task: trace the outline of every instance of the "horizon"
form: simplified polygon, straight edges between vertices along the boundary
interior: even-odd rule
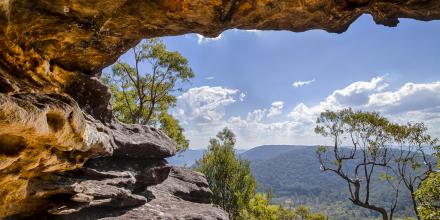
[[[244,148],[234,147],[234,150],[239,151],[248,151],[256,148],[265,147],[276,147],[280,146],[285,147],[316,147],[320,146],[331,147],[333,146],[331,144],[327,145],[305,145],[285,144],[265,144],[263,145],[259,145],[248,148]],[[179,154],[187,152],[188,150],[199,151],[206,151],[208,147],[194,148],[190,146],[186,151],[181,152],[177,152],[175,156],[179,155]],[[429,148],[425,148],[424,151],[429,154],[434,154],[436,151],[433,149]],[[346,145],[342,146],[340,147],[342,148],[350,148],[353,146],[349,146]],[[398,146],[390,146],[391,149],[397,149],[398,151]]]

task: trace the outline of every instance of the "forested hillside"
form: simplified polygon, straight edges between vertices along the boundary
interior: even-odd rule
[[[324,213],[328,215],[333,219],[351,220],[352,219],[365,219],[380,218],[379,214],[354,206],[348,199],[348,189],[346,183],[337,176],[328,172],[321,172],[319,163],[315,153],[317,146],[279,145],[267,145],[254,148],[244,152],[238,150],[237,154],[242,158],[250,161],[253,174],[257,181],[258,191],[263,192],[271,191],[273,194],[273,198],[272,202],[287,205],[286,201],[291,200],[293,206],[306,205],[310,207],[315,211]],[[378,170],[372,187],[372,201],[383,203],[393,196],[388,184],[384,181],[379,179],[380,170]],[[171,164],[182,166],[192,166],[194,162],[203,156],[204,150],[188,150],[168,159]],[[402,188],[398,208],[397,216],[403,218],[409,216],[413,216],[411,205],[410,197],[406,190]],[[347,164],[347,169],[350,169],[350,164]]]
[[[285,203],[288,199],[292,200],[293,206],[304,204],[312,207],[315,211],[319,211],[328,215],[333,219],[371,219],[371,216],[380,217],[377,214],[355,206],[348,200],[348,189],[346,183],[334,174],[321,172],[318,161],[315,155],[316,147],[312,146],[260,146],[243,153],[240,157],[250,160],[253,173],[257,181],[259,190],[264,191],[271,190],[274,196],[273,203]],[[373,185],[372,195],[373,201],[378,201],[383,202],[392,196],[392,192],[386,182],[379,180],[378,177],[380,171],[378,171]],[[397,216],[401,217],[412,216],[412,212],[409,194],[402,189],[398,209]]]

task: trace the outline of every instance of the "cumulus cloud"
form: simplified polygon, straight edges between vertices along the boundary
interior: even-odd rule
[[[270,108],[268,109],[256,109],[248,113],[246,119],[248,121],[253,121],[257,122],[261,121],[265,118],[268,118],[283,114],[282,113],[282,111],[284,106],[284,102],[280,101],[277,101],[272,103]]]
[[[271,117],[279,115],[281,115],[283,110],[284,104],[284,102],[280,101],[276,101],[271,104],[271,108],[268,111],[267,117]]]
[[[239,116],[234,117],[230,117],[226,123],[228,127],[232,129],[237,136],[237,142],[239,147],[254,147],[259,145],[268,144],[290,144],[294,143],[299,144],[306,144],[305,140],[311,140],[308,138],[298,138],[311,133],[306,133],[302,124],[293,121],[287,120],[280,121],[274,122],[264,122],[260,120],[250,117],[243,118]],[[261,111],[254,111],[249,115],[256,116],[260,116]],[[310,144],[311,142],[306,141]]]
[[[258,122],[262,120],[266,115],[267,114],[267,110],[265,109],[257,109],[253,111],[248,113],[246,119],[248,121]]]
[[[392,120],[400,122],[417,121],[424,122],[432,127],[440,121],[440,82],[424,83],[419,84],[415,83],[407,83],[401,87],[394,91],[390,90],[386,91],[389,85],[383,76],[375,77],[369,81],[363,81],[355,82],[341,89],[335,91],[316,105],[308,106],[303,103],[298,104],[294,108],[288,115],[292,120],[305,125],[313,126],[314,122],[321,112],[328,110],[338,110],[349,107],[359,110],[377,111],[383,114]]]
[[[198,34],[196,34],[198,40],[198,44],[200,45],[202,44],[211,42],[220,40],[222,38],[222,34],[221,34],[218,36],[214,38],[203,37],[205,36]]]
[[[361,81],[355,82],[341,89],[336,90],[333,92],[322,101],[318,104],[313,106],[308,106],[303,103],[298,104],[288,115],[290,117],[294,119],[299,119],[303,120],[314,121],[319,114],[320,113],[326,110],[338,110],[347,107],[354,107],[363,105],[368,104],[370,96],[377,92],[383,91],[388,85],[385,81],[385,77],[381,76],[379,77],[375,77],[369,81]]]
[[[378,93],[374,94],[369,97],[369,101],[367,106],[372,109],[380,109],[389,113],[399,113],[413,111],[429,111],[440,112],[440,82],[434,82],[432,83],[421,84],[411,83],[407,83],[396,91],[390,91]]]
[[[369,81],[363,81],[355,82],[344,88],[343,89],[334,91],[332,95],[329,97],[330,101],[338,103],[342,105],[356,106],[366,104],[368,103],[370,97],[373,93],[382,91],[389,86],[386,82],[384,76],[378,76],[380,77],[375,77]]]
[[[184,122],[192,121],[196,123],[206,123],[218,121],[222,119],[225,115],[224,108],[229,105],[237,101],[242,99],[243,95],[239,90],[226,88],[222,87],[216,87],[205,86],[188,89],[188,91],[177,97],[177,103],[173,113],[178,119]]]
[[[290,112],[284,112],[285,103],[281,101],[276,101],[266,108],[254,109],[240,115],[231,115],[226,113],[231,105],[236,105],[245,99],[245,93],[235,89],[220,87],[212,87],[208,86],[193,88],[178,97],[177,105],[173,113],[180,121],[184,122],[187,137],[191,140],[191,147],[206,147],[210,137],[214,137],[218,131],[227,126],[237,134],[237,147],[252,147],[264,144],[324,144],[329,140],[314,134],[315,122],[320,113],[326,110],[337,110],[349,107],[358,110],[378,111],[394,121],[404,123],[411,121],[418,121],[425,122],[434,136],[440,135],[440,86],[440,82],[424,83],[407,83],[399,87],[390,88],[389,83],[382,75],[369,80],[354,82],[330,93],[319,102],[313,105],[307,105],[303,103],[296,104]]]
[[[310,84],[316,81],[314,80],[316,79],[311,79],[313,80],[303,81],[297,81],[292,84],[293,87],[297,88],[305,86]]]

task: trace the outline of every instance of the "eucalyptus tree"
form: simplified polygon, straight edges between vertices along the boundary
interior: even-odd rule
[[[331,148],[323,147],[319,147],[317,151],[317,156],[321,166],[321,170],[333,172],[347,182],[351,202],[355,205],[375,211],[381,214],[384,220],[392,219],[394,213],[397,205],[398,191],[399,187],[397,186],[393,198],[391,198],[391,205],[388,210],[387,208],[377,204],[373,204],[370,200],[372,185],[372,173],[379,167],[388,167],[390,159],[388,157],[388,146],[390,139],[386,132],[386,128],[390,122],[376,113],[360,112],[355,112],[350,109],[346,109],[338,112],[327,111],[322,113],[317,120],[316,133],[333,139],[334,144]],[[349,151],[342,147],[347,139],[353,146]],[[348,163],[354,164],[354,169],[347,168]]]
[[[429,177],[423,181],[419,188],[416,192],[416,198],[418,202],[418,207],[419,215],[422,219],[431,220],[435,220],[440,219],[440,173],[434,172],[429,175]]]
[[[188,63],[187,59],[177,52],[168,51],[164,43],[157,39],[151,39],[131,49],[132,61],[134,62],[129,63],[118,60],[112,67],[112,73],[104,74],[102,79],[110,88],[113,94],[113,105],[114,115],[121,121],[127,123],[132,123],[155,126],[160,128],[177,142],[178,150],[183,150],[187,148],[189,144],[187,139],[183,136],[183,130],[178,121],[168,113],[169,108],[175,106],[176,102],[176,94],[183,90],[183,85],[193,78],[194,74]]]
[[[255,195],[256,182],[252,175],[249,162],[245,160],[236,157],[234,148],[236,140],[233,132],[227,128],[225,128],[217,134],[216,138],[211,138],[207,151],[201,159],[196,164],[196,169],[204,174],[208,181],[210,189],[212,190],[214,195],[212,199],[213,203],[218,205],[228,212],[231,219],[237,219],[240,215],[240,211],[248,209],[249,202]]]
[[[389,120],[375,112],[354,111],[350,109],[345,109],[337,112],[329,111],[322,112],[317,120],[316,133],[332,139],[333,147],[319,147],[317,151],[317,157],[321,165],[321,171],[334,173],[347,182],[349,197],[353,204],[380,213],[384,220],[392,219],[396,211],[399,198],[399,193],[403,190],[408,190],[412,199],[414,212],[418,218],[417,201],[415,197],[415,192],[420,185],[435,169],[435,158],[426,153],[436,144],[437,140],[428,135],[426,127],[421,123],[409,123],[405,125],[390,122]],[[374,184],[383,184],[376,181],[382,181],[387,183],[393,191],[393,195],[385,206],[382,202],[372,201],[371,197]],[[349,148],[342,146],[350,146]]]
[[[411,196],[412,204],[416,217],[420,220],[421,218],[418,208],[418,202],[416,198],[416,191],[420,186],[434,171],[436,167],[436,158],[428,154],[429,152],[433,152],[438,142],[438,138],[432,138],[428,133],[427,127],[422,123],[409,123],[406,125],[392,125],[388,128],[392,137],[394,146],[398,149],[394,149],[392,156],[393,165],[389,169],[393,177],[402,180],[403,185],[409,192]]]

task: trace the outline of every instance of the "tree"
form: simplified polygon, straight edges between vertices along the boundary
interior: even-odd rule
[[[413,208],[417,219],[421,219],[417,206],[418,206],[418,202],[415,196],[415,192],[419,188],[421,183],[434,171],[436,159],[428,156],[426,152],[432,150],[431,148],[437,144],[438,140],[433,138],[428,134],[426,126],[422,123],[409,124],[401,126],[397,125],[390,125],[389,130],[393,138],[395,146],[397,144],[398,151],[392,155],[393,166],[390,166],[389,170],[391,170],[393,175],[402,181],[403,185],[409,192],[411,196]]]
[[[103,81],[108,84],[113,94],[113,105],[114,115],[121,121],[125,123],[132,123],[159,127],[172,138],[176,141],[178,150],[182,150],[187,149],[189,144],[187,139],[183,136],[183,130],[180,126],[178,121],[168,114],[168,109],[176,104],[176,98],[174,93],[183,90],[183,84],[187,82],[195,76],[188,64],[187,59],[177,52],[171,52],[167,50],[165,45],[159,39],[151,39],[142,44],[131,49],[133,56],[134,63],[133,65],[120,61],[113,65],[111,74],[104,74]]]
[[[329,171],[336,174],[347,182],[350,194],[350,199],[354,205],[369,209],[380,213],[384,220],[391,219],[396,207],[398,194],[398,186],[388,214],[387,208],[374,204],[370,202],[370,193],[372,181],[372,175],[376,167],[387,167],[389,160],[387,157],[389,138],[386,134],[385,130],[389,123],[385,118],[381,117],[376,113],[353,112],[350,108],[338,112],[326,111],[322,113],[317,120],[317,125],[315,132],[326,137],[332,137],[334,144],[329,151],[326,147],[318,147],[317,154],[323,172]],[[353,146],[349,153],[340,148],[347,136]],[[349,170],[343,165],[348,162],[357,163],[354,170]],[[328,151],[332,152],[329,159]]]
[[[324,220],[328,219],[327,217],[319,213],[312,213],[310,208],[303,205],[300,205],[295,209],[293,213],[297,216],[295,219],[302,220]]]
[[[420,218],[428,220],[433,220],[440,219],[440,173],[432,173],[421,185],[419,189],[416,193],[416,198],[418,202],[418,207]]]
[[[312,220],[323,220],[327,218],[324,215],[311,213],[309,208],[302,218],[292,210],[286,209],[279,205],[270,205],[271,193],[256,193],[256,182],[252,175],[249,162],[243,159],[237,158],[234,148],[236,142],[234,133],[227,128],[225,128],[217,134],[216,138],[210,139],[210,144],[207,151],[202,158],[196,162],[196,170],[204,173],[211,189],[214,195],[212,199],[213,203],[218,205],[228,212],[231,219],[250,220],[265,219],[269,220],[272,219],[295,220],[299,219]]]
[[[419,188],[415,193],[415,197],[418,203],[417,202],[418,207],[419,215],[422,219],[431,220],[440,219],[440,172],[432,172],[421,184]],[[434,149],[437,151],[436,155],[438,160],[440,160],[440,147],[438,146]]]
[[[423,180],[427,178],[433,171],[434,160],[426,154],[426,150],[438,142],[427,134],[427,128],[421,123],[402,125],[391,122],[377,113],[371,112],[354,111],[349,108],[338,112],[327,111],[322,113],[317,121],[316,133],[333,139],[334,144],[330,149],[326,147],[318,147],[317,156],[321,166],[321,170],[333,172],[346,181],[350,192],[350,199],[355,205],[378,212],[382,215],[383,219],[392,219],[397,207],[399,192],[403,186],[409,191],[412,197],[414,212],[419,219],[415,191]],[[394,196],[389,200],[390,207],[372,203],[370,196],[375,172],[380,172],[380,178],[388,183],[394,191]],[[340,147],[344,144],[352,145],[350,151]],[[353,170],[346,169],[348,163],[355,166]]]
[[[257,193],[249,202],[249,204],[248,209],[242,210],[241,209],[240,215],[240,219],[253,220],[262,219],[269,220],[284,219],[281,217],[287,216],[290,214],[286,212],[285,213],[281,213],[280,206],[276,205],[270,205],[269,203],[269,199],[267,194]],[[293,213],[290,218],[293,219]]]
[[[226,127],[220,132],[218,133],[216,138],[211,138],[207,151],[202,158],[196,164],[197,170],[205,174],[209,184],[210,189],[212,190],[214,195],[212,199],[213,203],[218,205],[228,212],[231,219],[235,219],[239,216],[240,210],[247,209],[249,201],[252,199],[255,194],[256,183],[251,173],[249,162],[236,157],[234,147],[236,141],[234,133]]]

